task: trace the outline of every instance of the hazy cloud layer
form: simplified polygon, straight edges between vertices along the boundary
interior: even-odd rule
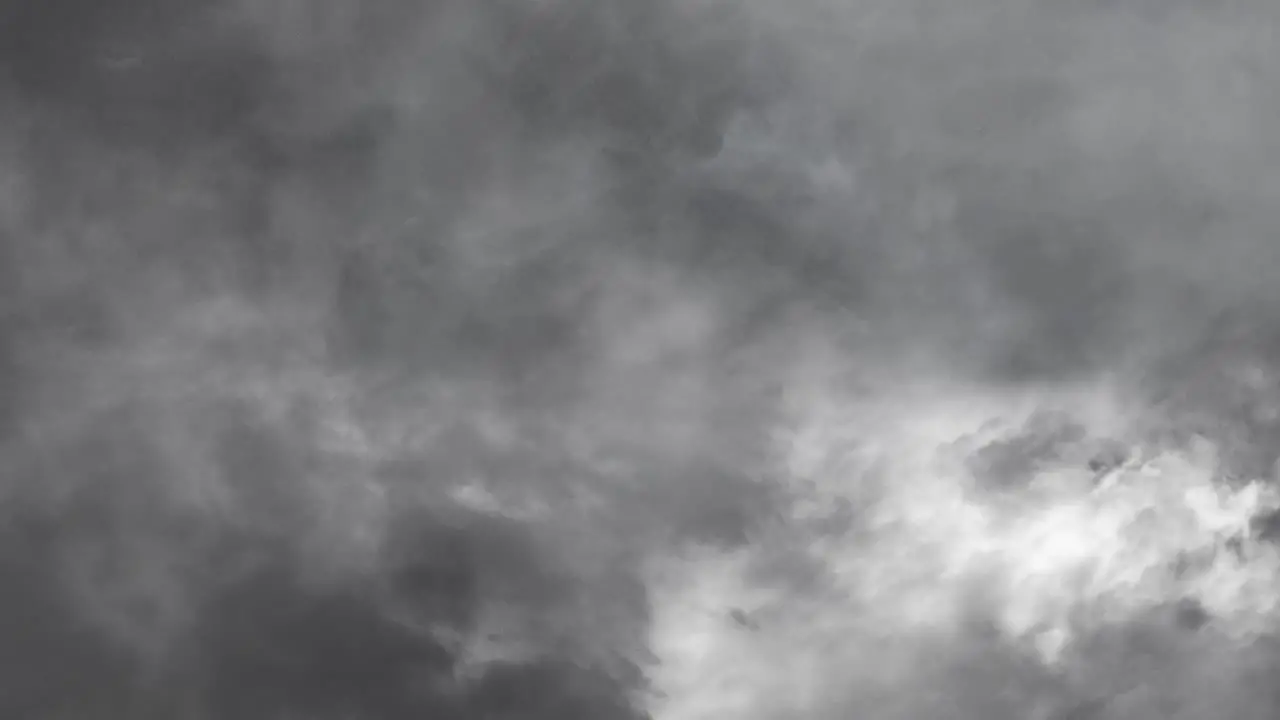
[[[1274,10],[1268,2],[1052,3],[1047,0],[531,1],[30,0],[0,8],[0,459],[3,463],[0,714],[9,717],[168,718],[799,718],[1259,718],[1273,713],[1276,622],[1273,473],[1280,422],[1275,298],[1277,172]]]

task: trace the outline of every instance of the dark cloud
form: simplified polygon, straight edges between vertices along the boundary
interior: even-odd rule
[[[0,714],[10,717],[632,718],[641,716],[651,606],[640,574],[648,556],[693,545],[744,547],[780,521],[793,498],[770,482],[769,435],[806,333],[822,336],[854,365],[902,367],[924,347],[930,372],[1031,386],[1111,371],[1163,405],[1153,434],[1197,428],[1224,447],[1223,470],[1234,479],[1270,475],[1278,447],[1273,402],[1275,313],[1271,296],[1274,145],[1267,138],[1265,6],[1125,3],[1064,9],[1033,1],[958,8],[935,2],[764,3],[401,0],[362,5],[332,1],[24,0],[0,8],[0,461],[3,465]],[[1084,718],[1123,715],[983,635],[938,662],[974,667],[941,691],[954,717],[1021,717],[1039,687],[1059,683]],[[1118,454],[1065,420],[1043,418],[975,455],[973,472],[1007,489],[1044,461],[1116,466]],[[1173,613],[1181,634],[1213,623],[1190,605]],[[487,665],[471,657],[481,639],[501,648]],[[1212,333],[1226,312],[1237,331]]]

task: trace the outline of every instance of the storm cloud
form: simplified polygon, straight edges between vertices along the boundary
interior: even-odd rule
[[[0,714],[17,718],[654,718],[1260,718],[1274,713],[1277,622],[1274,464],[1280,448],[1279,326],[1270,284],[1280,251],[1267,237],[1277,215],[1273,7],[1265,2],[1051,3],[1046,0],[679,0],[281,1],[29,0],[0,8],[0,624]]]

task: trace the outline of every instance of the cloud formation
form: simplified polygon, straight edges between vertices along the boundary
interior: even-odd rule
[[[7,678],[0,679],[0,714],[13,717],[172,718],[635,718],[707,720],[724,717],[1172,718],[1268,716],[1277,702],[1258,679],[1275,670],[1275,574],[1276,324],[1270,297],[1276,163],[1269,3],[1132,2],[1067,6],[1042,0],[802,0],[392,1],[366,7],[333,1],[42,0],[0,9],[0,271],[0,523]]]

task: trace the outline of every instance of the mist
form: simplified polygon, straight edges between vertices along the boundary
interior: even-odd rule
[[[943,0],[390,0],[366,6],[329,0],[15,0],[0,9],[0,712],[14,718],[250,720],[460,718],[695,720],[853,717],[1046,720],[1273,717],[1280,703],[1269,681],[1279,666],[1280,311],[1271,286],[1280,252],[1267,233],[1280,219],[1280,146],[1273,136],[1278,10],[1267,2]]]

